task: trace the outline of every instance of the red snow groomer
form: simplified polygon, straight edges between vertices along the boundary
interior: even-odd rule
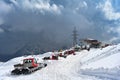
[[[37,60],[34,58],[26,58],[28,59],[24,59],[22,64],[15,64],[14,67],[15,69],[10,72],[14,75],[26,74],[29,74],[42,68],[46,67],[48,65],[45,63],[37,63]]]
[[[64,54],[66,56],[71,55],[71,54],[75,55],[75,51],[73,50],[67,50],[69,51],[65,51]]]
[[[68,56],[64,55],[62,52],[57,55],[60,57],[66,58]]]
[[[52,54],[51,59],[52,60],[58,60],[58,55],[56,54]]]
[[[52,54],[51,56],[42,58],[44,60],[58,60],[58,55],[56,54]]]

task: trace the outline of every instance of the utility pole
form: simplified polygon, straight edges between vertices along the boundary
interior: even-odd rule
[[[77,36],[78,36],[77,32],[76,27],[74,27],[73,34],[72,33],[73,39],[73,45],[74,47],[77,43]]]

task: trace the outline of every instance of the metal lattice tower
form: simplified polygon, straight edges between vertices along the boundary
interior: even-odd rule
[[[74,27],[73,34],[73,45],[74,47],[77,43],[77,36],[78,36],[77,32],[76,27]]]

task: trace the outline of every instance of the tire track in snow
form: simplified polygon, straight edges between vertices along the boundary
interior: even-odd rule
[[[91,58],[83,62],[81,60],[82,65],[92,63],[90,62],[94,62],[109,56],[115,54],[119,51],[120,51],[120,49],[116,49],[116,47],[114,47],[110,49],[105,52],[102,52],[102,53]],[[117,50],[114,50],[115,49]]]
[[[49,65],[47,65],[49,66],[45,68],[47,69],[42,69],[44,70],[40,71],[39,70],[40,74],[45,74],[45,75],[48,79],[49,80],[52,78],[52,80],[82,80],[82,78],[77,76],[75,77],[76,74],[79,69],[80,68],[78,64],[79,64],[80,60],[88,54],[88,52],[83,51],[83,55],[82,53],[74,56],[73,55],[69,55],[66,59],[58,60],[59,61],[54,61]],[[85,80],[88,79],[87,80],[89,79],[88,78],[83,79]],[[90,79],[89,80],[93,80],[91,79]],[[42,80],[44,80],[43,78]]]
[[[113,72],[109,72],[108,70],[108,72],[103,70],[102,72],[102,70],[100,71],[88,70],[90,71],[86,70],[82,70],[81,69],[80,74],[90,76],[94,76],[99,78],[103,80],[103,79],[107,80],[105,79],[110,80],[120,80],[120,73],[116,72],[117,73]]]

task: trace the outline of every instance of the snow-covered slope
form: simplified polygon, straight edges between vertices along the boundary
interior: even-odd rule
[[[4,62],[0,62],[0,65],[4,64],[2,63]]]
[[[119,59],[120,53],[120,45],[113,45],[115,46],[110,46],[105,48],[101,50],[99,49],[95,50],[91,50],[89,53],[91,54],[88,55],[84,58],[83,58],[81,62],[83,63],[81,64],[85,64],[81,67],[84,68],[93,68],[94,69],[103,67],[104,68],[113,68],[119,66],[120,66],[120,62],[119,64],[120,58]]]
[[[111,46],[101,49],[92,49],[89,51],[84,50],[80,52],[76,52],[76,55],[70,55],[66,58],[59,58],[59,60],[50,61],[43,61],[42,58],[42,57],[51,55],[52,53],[53,52],[49,52],[42,55],[32,56],[26,56],[29,57],[34,57],[38,59],[38,63],[39,62],[44,62],[48,64],[48,66],[44,68],[29,75],[18,75],[20,76],[11,75],[10,71],[11,72],[14,68],[13,65],[19,63],[21,63],[24,58],[27,58],[25,57],[18,57],[10,60],[7,62],[1,64],[3,65],[0,65],[0,80],[35,80],[120,80],[120,60],[119,55],[120,57],[120,44]]]

